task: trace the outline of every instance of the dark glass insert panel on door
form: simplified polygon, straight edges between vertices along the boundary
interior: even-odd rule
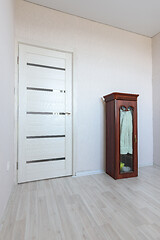
[[[132,107],[128,107],[122,106],[120,109],[120,172],[121,174],[126,173],[133,172],[133,160],[134,158],[133,153],[134,155],[133,146],[133,109]]]

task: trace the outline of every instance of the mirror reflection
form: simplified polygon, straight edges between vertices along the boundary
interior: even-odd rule
[[[134,171],[133,170],[133,108],[131,107],[127,108],[124,106],[122,106],[120,110],[120,173],[125,173]]]

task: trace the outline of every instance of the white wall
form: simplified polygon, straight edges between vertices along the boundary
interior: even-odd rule
[[[137,93],[141,94],[138,100],[139,150],[139,165],[150,165],[153,163],[152,110],[152,62],[151,39],[146,37],[124,31],[111,27],[49,9],[26,2],[21,0],[17,0],[16,13],[16,40],[19,41],[39,46],[73,52],[73,81],[74,91],[73,95],[74,99],[74,158],[76,161],[76,171],[91,171],[104,169],[105,162],[104,155],[105,150],[104,145],[104,110],[101,96],[105,95],[114,91]]]
[[[1,0],[0,3],[0,85],[0,145],[0,219],[1,219],[14,183],[14,136],[13,138],[14,132],[14,67],[15,69],[14,60],[14,28],[13,30],[14,22],[14,18],[13,14],[14,8],[12,0]]]
[[[160,101],[160,34],[157,34],[152,40],[153,58],[153,99],[153,147],[153,153],[154,164],[159,165],[160,167],[160,107],[159,109]]]

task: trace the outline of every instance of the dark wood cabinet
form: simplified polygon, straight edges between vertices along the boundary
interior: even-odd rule
[[[138,165],[137,142],[137,97],[140,96],[136,94],[132,94],[120,93],[117,92],[104,96],[106,111],[106,173],[115,179],[134,177],[138,176]]]

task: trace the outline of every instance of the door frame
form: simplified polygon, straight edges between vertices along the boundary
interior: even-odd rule
[[[74,102],[75,96],[75,86],[73,83],[74,72],[73,67],[74,66],[73,61],[73,52],[69,51],[67,51],[51,48],[37,44],[37,45],[21,41],[16,41],[16,52],[15,57],[16,55],[15,66],[15,81],[14,96],[15,108],[15,112],[14,117],[15,125],[14,129],[15,129],[14,133],[15,151],[14,149],[15,155],[14,153],[15,164],[15,168],[16,172],[15,177],[15,182],[18,183],[18,134],[19,114],[19,70],[19,45],[22,44],[33,47],[41,48],[43,49],[50,50],[67,53],[70,53],[72,57],[72,176],[76,176],[76,172],[75,151],[75,131],[76,127],[75,118],[75,100]]]

